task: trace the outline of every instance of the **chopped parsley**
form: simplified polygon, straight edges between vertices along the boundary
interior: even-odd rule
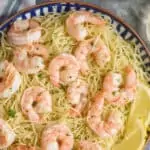
[[[61,84],[60,83],[60,87],[64,90],[66,89],[65,85]]]
[[[41,78],[42,78],[42,74],[38,74],[38,77]]]
[[[13,109],[9,109],[8,112],[8,116],[14,118],[16,114],[16,111]]]
[[[116,91],[112,92],[112,95],[115,96],[116,96]]]
[[[37,102],[35,100],[32,105],[34,108],[37,104]]]

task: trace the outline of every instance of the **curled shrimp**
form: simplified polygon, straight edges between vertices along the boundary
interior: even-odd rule
[[[14,52],[14,54],[13,61],[15,66],[19,72],[21,72],[29,74],[34,74],[38,72],[44,68],[45,66],[45,61],[48,57],[48,52],[47,50],[43,45],[39,44],[34,44],[31,46],[25,46],[17,48]]]
[[[48,125],[44,130],[42,134],[42,139],[41,143],[42,147],[42,150],[71,150],[73,147],[74,142],[73,135],[71,131],[66,125],[62,124],[55,124],[53,125]]]
[[[14,147],[10,150],[37,150],[37,148],[29,146],[23,145],[19,145]]]
[[[118,133],[121,129],[123,125],[123,123],[122,118],[121,120],[122,114],[118,111],[114,111],[110,112],[109,116],[106,121],[101,118],[100,116],[102,115],[104,104],[104,95],[105,95],[103,91],[101,92],[100,92],[95,96],[94,101],[90,108],[88,112],[87,118],[87,122],[89,126],[96,134],[102,138],[108,138],[117,135]]]
[[[84,73],[84,75],[88,74],[89,70],[88,62],[87,61],[87,57],[89,53],[90,55],[92,52],[92,56],[93,55],[95,59],[97,64],[101,67],[105,66],[106,63],[109,62],[111,57],[110,56],[110,51],[107,47],[102,40],[101,40],[97,38],[92,38],[94,39],[91,39],[83,41],[80,42],[79,45],[75,51],[75,56],[79,62],[80,66],[80,69],[83,75]]]
[[[84,40],[88,33],[87,32],[87,31],[81,24],[86,22],[89,23],[97,25],[104,25],[105,23],[105,21],[101,19],[102,18],[96,16],[92,13],[87,11],[78,11],[76,12],[75,12],[71,14],[70,15],[67,19],[66,22],[66,28],[69,35],[70,35],[78,41],[80,41]]]
[[[78,150],[102,150],[101,146],[98,144],[97,143],[85,140],[84,141],[80,141],[79,143]]]
[[[137,80],[136,73],[132,67],[132,66],[129,65],[125,67],[126,78],[125,81],[124,90],[123,88],[125,95],[125,96],[128,100],[133,101],[135,97],[137,82]]]
[[[88,87],[87,83],[86,83],[82,80],[78,80],[69,85],[67,91],[67,95],[68,99],[72,106],[71,111],[70,109],[70,114],[73,118],[74,117],[80,116],[87,103],[87,101]]]
[[[105,97],[107,101],[112,102],[110,103],[115,103],[120,100],[121,96],[120,91],[120,87],[123,81],[122,75],[118,73],[109,72],[105,77],[103,83],[103,90],[105,91],[106,95]]]
[[[36,44],[29,45],[25,47],[24,48],[29,52],[31,56],[38,55],[36,56],[40,56],[43,57],[46,61],[48,58],[48,50],[44,45],[36,43]]]
[[[0,63],[0,98],[7,98],[12,96],[12,94],[14,94],[19,88],[21,84],[21,77],[19,73],[13,65],[14,64],[7,62],[9,61],[3,61],[1,62]]]
[[[122,76],[122,75],[118,73],[114,73],[110,72],[105,76],[103,83],[103,90],[109,92],[113,92],[118,90],[120,85],[121,85],[123,81]]]
[[[30,20],[23,20],[15,21],[11,26],[7,34],[8,36],[8,38],[9,42],[15,45],[26,45],[30,44],[34,42],[38,42],[41,36],[41,28],[39,23],[33,20],[29,19]]]
[[[31,122],[34,122],[39,123],[42,119],[42,114],[47,113],[52,111],[52,101],[51,96],[48,91],[47,92],[44,88],[36,86],[34,87],[27,88],[26,90],[25,90],[21,99],[21,107],[24,114],[28,117]]]
[[[114,73],[110,72],[105,76],[103,84],[103,89],[105,92],[106,93],[105,98],[107,100],[113,104],[118,104],[122,105],[126,104],[126,103],[134,100],[136,88],[137,83],[136,74],[132,67],[129,65],[130,66],[126,66],[124,70],[125,70],[126,76],[124,83],[123,84],[123,79],[122,75],[118,73]]]
[[[111,57],[110,50],[109,49],[105,44],[100,38],[96,38],[95,41],[95,48],[93,52],[93,55],[97,63],[100,67],[104,67],[105,65],[106,64],[110,61]]]
[[[3,149],[9,147],[15,140],[15,133],[14,132],[8,124],[2,119],[0,119],[0,149]]]
[[[90,54],[92,49],[91,40],[85,40],[87,41],[83,41],[79,43],[79,45],[75,51],[74,56],[75,54],[75,56],[79,62],[80,66],[80,69],[81,73],[86,75],[86,73],[87,75],[89,71],[89,67],[87,62],[87,58],[88,54]]]
[[[80,67],[78,62],[76,58],[72,55],[70,54],[61,54],[59,55],[54,58],[53,59],[50,63],[49,65],[49,69],[50,79],[53,85],[59,87],[60,85],[60,83],[67,84],[75,80],[78,76],[79,71]]]

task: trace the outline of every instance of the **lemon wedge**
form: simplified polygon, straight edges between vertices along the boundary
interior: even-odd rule
[[[126,135],[122,141],[118,144],[114,145],[112,148],[112,150],[140,150],[144,147],[146,132],[146,130],[145,130],[143,122],[140,120],[136,120],[136,128],[131,132],[129,133],[131,134]]]
[[[140,150],[144,147],[146,134],[146,127],[147,129],[149,122],[150,124],[150,89],[146,86],[144,84],[140,83],[137,88],[137,91],[136,98],[131,107],[131,109],[125,130],[125,135],[123,140],[119,143],[113,146],[112,150]]]
[[[150,89],[146,86],[145,85],[140,83],[137,88],[137,91],[136,98],[131,107],[131,109],[128,120],[126,128],[126,134],[130,133],[135,127],[136,129],[136,121],[137,119],[141,119],[145,125],[146,127],[146,123],[149,117],[150,111]]]

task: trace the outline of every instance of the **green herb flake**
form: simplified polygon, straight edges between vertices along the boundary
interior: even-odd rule
[[[38,77],[41,78],[42,78],[42,74],[38,74]]]
[[[65,90],[66,89],[65,85],[61,84],[60,85],[61,89]]]
[[[14,118],[16,114],[16,111],[13,109],[9,109],[8,112],[8,116]]]
[[[34,108],[37,104],[37,102],[35,100],[32,105]]]
[[[115,90],[113,93],[112,91],[112,95],[115,96],[116,94]]]

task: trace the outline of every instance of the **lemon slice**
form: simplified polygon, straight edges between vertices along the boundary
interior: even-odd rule
[[[140,120],[136,120],[136,128],[131,132],[129,133],[131,134],[126,135],[124,139],[118,144],[114,145],[112,148],[112,150],[140,150],[144,147],[146,132],[146,130],[145,130],[143,122]]]
[[[137,91],[136,98],[131,107],[131,109],[128,120],[126,128],[126,134],[130,133],[134,129],[136,128],[136,121],[137,119],[141,119],[143,122],[145,126],[147,126],[146,123],[149,117],[150,111],[150,89],[143,84],[140,83],[137,88]]]

